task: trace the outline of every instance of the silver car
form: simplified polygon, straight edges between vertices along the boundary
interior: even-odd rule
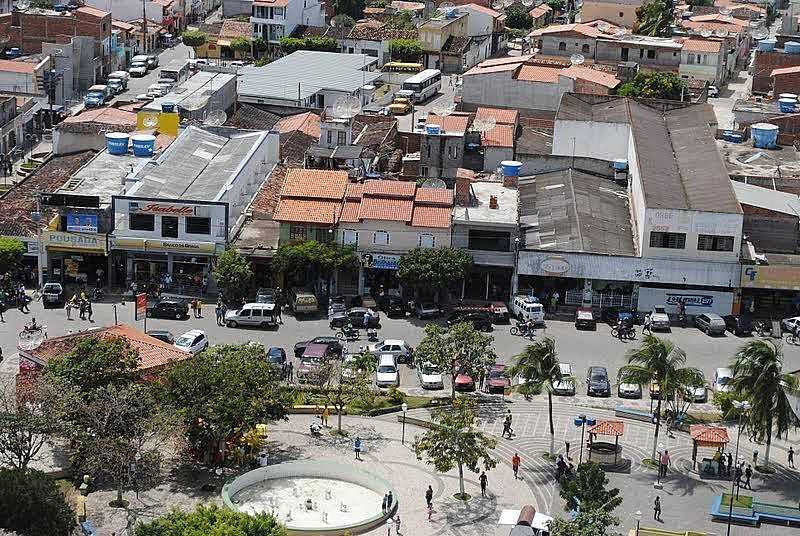
[[[411,364],[413,360],[413,349],[403,340],[396,340],[388,339],[373,345],[369,345],[368,350],[369,352],[376,355],[392,355],[396,359],[397,363],[402,363]]]
[[[714,313],[703,313],[695,317],[695,324],[699,330],[703,331],[709,335],[724,335],[726,331],[726,325],[722,317]]]

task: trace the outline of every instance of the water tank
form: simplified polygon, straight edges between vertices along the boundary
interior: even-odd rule
[[[779,99],[791,99],[795,101],[799,100],[798,99],[798,95],[797,94],[787,93],[782,93],[779,95]]]
[[[120,132],[112,132],[106,134],[106,147],[109,154],[118,155],[126,154],[128,152],[129,134]]]
[[[693,16],[693,12],[689,11],[686,11],[681,14],[681,18],[684,20],[688,20],[689,19]]]
[[[800,54],[800,42],[789,41],[784,44],[784,52],[788,54]]]
[[[426,134],[431,135],[438,135],[441,133],[440,126],[435,124],[426,124],[425,127]]]
[[[445,8],[445,18],[449,19],[453,19],[457,17],[458,12],[456,8],[455,7]]]
[[[763,39],[758,42],[758,50],[761,51],[768,52],[773,51],[777,42],[775,39]]]
[[[780,98],[778,101],[778,108],[781,113],[794,113],[796,109],[797,103],[796,99],[784,98]]]
[[[615,159],[613,163],[613,168],[618,171],[623,171],[628,169],[628,161],[625,159]]]
[[[175,103],[169,102],[162,102],[161,107],[163,113],[171,113],[175,112],[176,107]]]
[[[750,128],[753,141],[754,147],[766,149],[775,148],[779,129],[776,125],[765,123],[752,124]]]
[[[138,134],[131,137],[134,155],[141,157],[147,157],[152,156],[154,152],[156,139],[154,135]]]
[[[505,160],[500,163],[503,176],[508,177],[517,177],[523,164],[518,161],[509,160]]]

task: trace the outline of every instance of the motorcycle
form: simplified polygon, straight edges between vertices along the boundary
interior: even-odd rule
[[[612,337],[625,339],[626,338],[632,340],[634,339],[636,334],[635,329],[633,326],[625,324],[621,326],[614,326],[611,331]]]
[[[360,337],[360,331],[356,328],[345,326],[340,329],[336,334],[337,339],[346,341],[350,342],[358,340]]]
[[[92,301],[99,301],[103,299],[104,295],[102,288],[98,287],[97,287],[93,290],[92,295]]]
[[[378,330],[375,328],[368,328],[367,331],[367,340],[372,342],[376,342],[379,340],[378,335]]]
[[[535,335],[535,328],[531,326],[525,321],[517,321],[516,326],[511,327],[510,330],[511,335],[517,336],[521,336],[526,337]]]

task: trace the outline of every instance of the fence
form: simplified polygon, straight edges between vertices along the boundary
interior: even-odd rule
[[[592,292],[592,307],[599,308],[616,307],[631,308],[633,303],[633,295],[614,292],[612,293],[606,293]],[[565,292],[565,305],[579,306],[583,304],[584,290],[569,290]]]

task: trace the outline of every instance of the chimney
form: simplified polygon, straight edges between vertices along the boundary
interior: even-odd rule
[[[455,204],[459,206],[471,206],[471,183],[474,176],[474,172],[459,167],[456,174],[454,198]]]
[[[512,160],[505,160],[500,163],[500,168],[503,178],[503,187],[516,188],[518,184],[518,178],[521,167],[524,165],[520,162]]]
[[[496,196],[492,195],[491,194],[489,201],[489,208],[492,209],[497,209],[498,207],[498,200]]]
[[[516,188],[518,184],[518,177],[516,176],[508,175],[504,175],[503,178],[503,186],[505,187],[512,188]]]

